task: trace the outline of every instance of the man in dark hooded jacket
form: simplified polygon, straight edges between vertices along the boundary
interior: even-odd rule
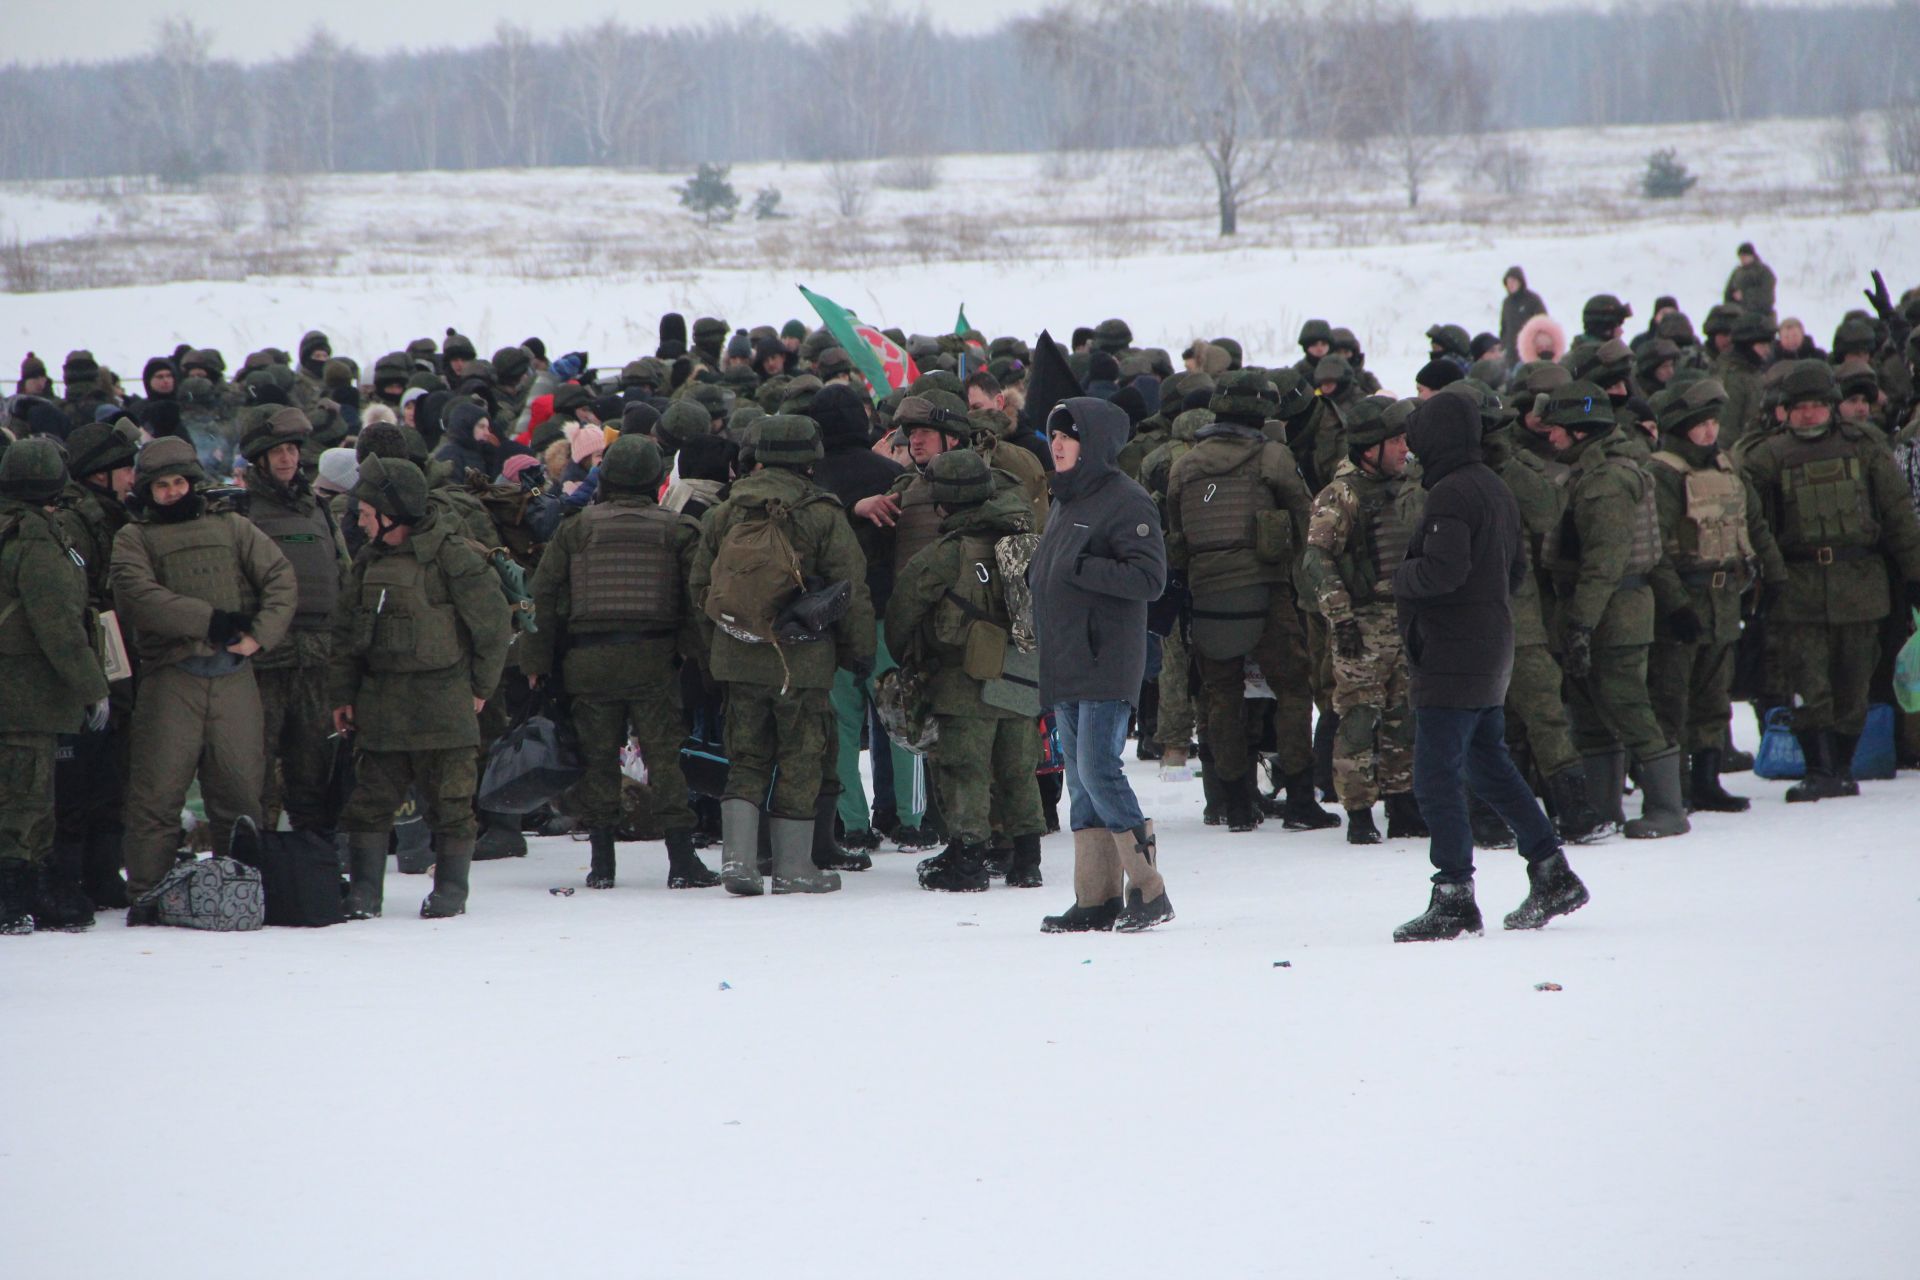
[[[1481,424],[1473,403],[1464,396],[1439,395],[1419,406],[1408,423],[1408,442],[1420,461],[1427,504],[1392,581],[1411,678],[1411,701],[1416,717],[1414,791],[1431,833],[1430,858],[1436,869],[1429,909],[1393,932],[1396,941],[1439,940],[1482,930],[1473,892],[1472,838],[1464,786],[1468,786],[1510,825],[1528,865],[1530,893],[1504,921],[1508,929],[1535,928],[1586,903],[1587,891],[1567,863],[1554,829],[1513,763],[1506,747],[1503,705],[1513,666],[1513,626],[1508,597],[1528,571],[1518,504],[1498,476],[1481,461]]]
[[[1509,364],[1517,360],[1517,342],[1520,331],[1529,319],[1547,312],[1542,298],[1528,287],[1524,271],[1519,265],[1509,267],[1502,280],[1506,295],[1502,302],[1500,335],[1502,347],[1507,354]]]

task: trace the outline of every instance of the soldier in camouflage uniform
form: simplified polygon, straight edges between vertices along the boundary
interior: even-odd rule
[[[465,912],[473,851],[478,713],[499,683],[511,634],[509,611],[493,570],[444,517],[429,508],[426,477],[409,461],[371,456],[362,462],[354,493],[367,544],[357,556],[335,613],[329,684],[334,729],[354,733],[355,785],[339,819],[349,839],[350,915],[359,919],[381,914],[388,834],[410,787],[416,788],[435,836],[434,888],[419,908],[425,918],[448,918]]]
[[[654,497],[665,468],[657,447],[644,437],[623,436],[605,451],[595,503],[566,523],[547,546],[532,585],[539,628],[520,637],[520,663],[533,685],[560,669],[587,773],[573,794],[592,842],[589,888],[614,887],[617,828],[622,817],[620,753],[631,735],[638,743],[655,815],[664,830],[671,888],[703,888],[720,882],[693,849],[694,820],[678,755],[683,739],[676,656],[697,661],[698,641],[686,590],[700,528],[692,519],[660,508]]]
[[[1556,593],[1556,621],[1577,744],[1582,748],[1593,805],[1603,816],[1619,822],[1621,784],[1629,756],[1645,795],[1642,817],[1622,825],[1631,838],[1653,838],[1682,834],[1689,829],[1681,794],[1679,752],[1662,731],[1649,703],[1646,680],[1647,650],[1653,638],[1654,602],[1650,576],[1663,565],[1653,483],[1635,459],[1629,435],[1620,430],[1605,393],[1592,383],[1574,381],[1552,394],[1546,419],[1571,434],[1567,508],[1546,551]]]
[[[1744,312],[1730,320],[1731,347],[1711,365],[1710,374],[1725,388],[1727,399],[1720,412],[1719,448],[1733,451],[1746,431],[1766,429],[1761,413],[1761,376],[1772,355],[1773,325],[1766,316],[1752,312]]]
[[[1406,469],[1406,421],[1414,402],[1385,403],[1375,396],[1358,403],[1346,417],[1348,458],[1313,502],[1300,578],[1332,632],[1334,708],[1341,717],[1335,740],[1334,784],[1348,819],[1347,842],[1366,845],[1381,841],[1370,810],[1377,798],[1385,797],[1389,835],[1399,838],[1425,834],[1412,793],[1413,724],[1408,700],[1408,676],[1390,585],[1410,532],[1396,503]]]
[[[1034,770],[1038,760],[1037,687],[1029,699],[1013,681],[987,675],[993,653],[970,656],[982,631],[1010,646],[1011,618],[994,549],[1000,539],[1032,531],[1031,510],[1016,487],[996,493],[995,474],[976,452],[952,451],[936,457],[927,470],[933,497],[942,515],[939,539],[916,555],[896,583],[885,614],[888,646],[903,666],[925,676],[939,733],[928,759],[950,841],[945,851],[921,863],[917,873],[923,888],[942,891],[979,891],[988,888],[987,852],[992,835],[1011,841],[1013,855],[1005,877],[1010,888],[1040,886],[1040,843],[1045,827]]]
[[[1866,717],[1869,684],[1877,662],[1881,623],[1891,608],[1888,561],[1903,584],[1905,606],[1920,609],[1920,518],[1887,450],[1869,436],[1867,427],[1832,420],[1836,391],[1831,368],[1822,361],[1797,361],[1781,384],[1788,426],[1747,453],[1741,468],[1757,494],[1787,567],[1787,584],[1767,616],[1769,646],[1780,662],[1794,706],[1794,730],[1807,760],[1806,777],[1788,791],[1788,801],[1809,801],[1859,794],[1849,766]]]
[[[1785,585],[1786,568],[1754,494],[1717,445],[1718,413],[1725,404],[1724,389],[1713,379],[1699,379],[1660,394],[1654,404],[1661,428],[1660,448],[1650,457],[1663,542],[1684,597],[1660,602],[1648,667],[1649,696],[1664,733],[1690,755],[1687,795],[1690,810],[1745,812],[1749,800],[1726,793],[1719,779],[1729,716],[1734,657],[1741,630],[1741,597],[1760,570],[1762,598],[1771,602]]]
[[[294,569],[298,584],[298,600],[292,626],[282,643],[256,656],[254,664],[260,693],[264,730],[265,781],[260,809],[270,830],[283,809],[295,830],[332,829],[335,815],[326,812],[326,783],[331,764],[330,711],[326,688],[333,613],[350,564],[344,539],[327,505],[317,499],[301,466],[310,429],[308,417],[298,409],[283,406],[254,424],[240,442],[247,461],[248,518],[278,546]]]
[[[863,556],[837,500],[813,484],[806,472],[823,455],[817,423],[796,415],[769,415],[753,422],[750,438],[754,470],[735,482],[727,501],[707,512],[689,581],[712,677],[727,686],[725,738],[731,763],[722,802],[723,882],[730,893],[752,897],[765,891],[756,861],[762,803],[770,823],[775,893],[832,892],[841,886],[837,873],[817,870],[813,858],[816,806],[825,772],[834,769],[834,723],[828,698],[836,668],[843,667],[864,680],[873,665],[875,627]],[[745,639],[713,623],[707,597],[717,578],[736,571],[720,551],[737,525],[779,519],[804,575],[826,584],[848,582],[851,601],[829,637],[782,645]]]
[[[1254,658],[1273,693],[1277,765],[1289,793],[1282,819],[1291,830],[1338,824],[1313,798],[1310,700],[1304,632],[1294,590],[1293,573],[1298,548],[1304,546],[1310,502],[1291,453],[1263,430],[1275,399],[1264,373],[1243,370],[1222,379],[1210,407],[1216,420],[1197,431],[1194,447],[1171,468],[1167,498],[1169,562],[1183,572],[1192,596],[1193,640],[1207,707],[1207,746],[1213,756],[1202,775],[1233,831],[1252,831],[1260,819],[1245,694],[1246,658]]]
[[[92,904],[76,882],[54,874],[50,859],[54,830],[54,772],[57,735],[77,733],[90,716],[102,727],[106,717],[107,684],[90,640],[87,577],[55,517],[55,507],[69,478],[58,445],[50,439],[30,439],[12,445],[0,460],[0,934],[24,934],[36,928],[85,928],[93,922]]]
[[[1162,641],[1162,658],[1158,686],[1158,710],[1157,735],[1162,747],[1162,768],[1170,772],[1187,768],[1188,750],[1196,727],[1189,618],[1182,612]],[[1166,494],[1172,466],[1192,448],[1196,432],[1214,420],[1210,409],[1196,408],[1180,412],[1172,422],[1168,440],[1143,459],[1138,481],[1154,499],[1162,515],[1162,528],[1167,527]],[[1206,819],[1216,825],[1223,817],[1210,806]]]

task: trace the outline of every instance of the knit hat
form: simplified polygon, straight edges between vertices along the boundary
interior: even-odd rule
[[[603,452],[606,447],[606,432],[599,426],[585,425],[578,428],[573,434],[571,442],[573,460],[579,464],[586,465],[590,460]]]
[[[1437,391],[1459,380],[1464,376],[1456,363],[1443,359],[1434,359],[1421,368],[1415,379],[1416,385]]]
[[[336,447],[324,451],[319,457],[316,487],[343,493],[351,491],[358,479],[358,460],[353,449]]]
[[[532,454],[516,454],[506,459],[501,465],[501,477],[504,482],[512,484],[521,484],[525,473],[539,468],[541,460]]]
[[[790,339],[799,340],[806,338],[807,330],[803,322],[797,319],[790,319],[780,328],[779,335],[782,339]]]

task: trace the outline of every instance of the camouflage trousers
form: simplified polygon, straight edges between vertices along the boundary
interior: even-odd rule
[[[172,865],[179,845],[180,813],[196,775],[199,779],[215,854],[225,856],[233,823],[243,815],[259,821],[264,772],[260,701],[253,671],[249,667],[221,677],[200,677],[172,665],[144,668],[139,679],[130,745],[132,763],[124,808],[124,853],[130,899],[154,887]]]
[[[1156,740],[1164,747],[1174,747],[1184,751],[1193,738],[1196,720],[1191,681],[1191,656],[1188,642],[1178,625],[1162,640],[1162,667],[1158,678],[1159,700]]]
[[[1352,810],[1370,807],[1380,796],[1406,793],[1412,790],[1414,723],[1409,702],[1409,674],[1393,609],[1368,609],[1355,612],[1364,642],[1364,653],[1355,659],[1332,655],[1332,707],[1340,716],[1334,744],[1333,775],[1335,791],[1343,807]]]
[[[426,823],[436,836],[452,840],[473,840],[477,831],[472,805],[477,783],[474,752],[468,747],[411,751],[355,751],[355,786],[340,815],[339,828],[347,833],[383,835],[393,828],[396,813],[407,802],[409,788],[413,788],[425,812]]]
[[[784,694],[775,686],[731,682],[727,687],[724,739],[730,763],[724,798],[742,798],[765,807],[770,816],[813,820],[816,801],[824,788],[837,796],[839,788],[835,754],[836,728],[827,688],[798,689]]]
[[[1778,660],[1785,682],[1784,689],[1794,704],[1793,721],[1796,730],[1827,730],[1855,736],[1863,732],[1869,701],[1869,687],[1878,661],[1881,623],[1825,624],[1775,621],[1768,619],[1769,652]]]
[[[261,803],[261,812],[269,825],[283,809],[295,830],[319,829],[327,824],[326,785],[332,762],[330,710],[326,695],[326,666],[284,666],[256,672],[263,720],[265,781]]]
[[[54,734],[0,733],[0,860],[14,859],[38,863],[45,862],[51,850],[54,831],[54,760],[57,738]]]
[[[1654,713],[1666,737],[1687,752],[1721,748],[1727,737],[1735,648],[1734,643],[1705,643],[1685,644],[1674,641],[1656,641],[1650,650],[1648,664],[1648,690]]]
[[[1275,696],[1274,719],[1277,764],[1282,774],[1288,776],[1312,768],[1310,675],[1301,616],[1289,591],[1277,588],[1272,594],[1265,628],[1250,654]],[[1211,756],[1221,779],[1233,783],[1250,772],[1253,754],[1245,691],[1245,656],[1217,660],[1200,654],[1196,659],[1205,701],[1207,740]]]
[[[1560,665],[1545,644],[1516,645],[1513,671],[1505,704],[1510,736],[1516,724],[1524,733],[1527,746],[1540,773],[1548,778],[1582,761],[1580,754],[1573,745]]]
[[[1623,746],[1635,763],[1663,754],[1671,746],[1652,710],[1647,685],[1648,645],[1593,647],[1591,673],[1584,679],[1567,681],[1568,703],[1575,743],[1583,756],[1608,753]]]
[[[567,801],[591,827],[616,827],[623,818],[620,755],[631,733],[648,774],[648,790],[656,820],[664,831],[689,831],[695,826],[679,752],[686,736],[679,704],[680,682],[672,664],[673,642],[663,641],[651,646],[612,645],[568,652],[564,668],[573,721],[586,773]]]
[[[1034,771],[1039,759],[1039,742],[1035,719],[1024,717],[991,718],[938,715],[939,740],[930,754],[930,773],[946,831],[954,841],[982,845],[995,835],[1006,839],[1041,834],[1046,830]]]

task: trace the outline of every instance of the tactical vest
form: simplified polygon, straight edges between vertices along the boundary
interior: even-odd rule
[[[1744,483],[1724,457],[1716,457],[1711,467],[1695,470],[1680,455],[1662,450],[1651,455],[1654,460],[1683,476],[1686,509],[1681,524],[1667,544],[1667,551],[1677,570],[1724,570],[1743,566],[1754,555],[1747,529]]]
[[[298,598],[292,626],[297,630],[319,631],[329,629],[339,594],[339,564],[331,517],[316,498],[305,513],[262,490],[250,506],[249,513],[254,524],[274,542],[292,566],[298,582]]]
[[[236,515],[210,514],[176,524],[143,524],[140,530],[157,582],[168,591],[207,602],[217,609],[249,617],[257,613],[259,606],[257,591],[243,573],[235,546]]]
[[[1183,484],[1180,502],[1182,534],[1189,553],[1198,554],[1243,550],[1252,551],[1256,545],[1256,517],[1275,508],[1273,496],[1260,477],[1256,452],[1242,464],[1224,473],[1198,476]]]
[[[656,506],[598,504],[588,507],[578,518],[588,529],[584,545],[570,558],[570,625],[581,630],[605,630],[631,626],[676,627],[683,619],[681,567],[672,539],[683,518]]]
[[[455,612],[437,565],[420,560],[410,545],[366,560],[354,605],[353,649],[377,674],[439,671],[453,666],[463,659]]]
[[[894,546],[893,567],[896,578],[904,576],[906,567],[916,554],[939,539],[941,518],[932,497],[931,485],[924,475],[917,475],[899,497],[900,512],[894,528]]]
[[[1352,531],[1338,566],[1348,586],[1350,600],[1357,605],[1392,597],[1392,576],[1404,558],[1412,530],[1396,499],[1400,486],[1371,482],[1355,490],[1359,500]]]
[[[1631,538],[1628,560],[1622,571],[1623,578],[1643,578],[1659,564],[1663,552],[1653,480],[1632,459],[1623,457],[1609,457],[1599,465],[1620,467],[1628,470],[1639,486],[1639,497],[1632,517]],[[1578,574],[1580,556],[1574,511],[1571,503],[1548,540],[1546,555],[1558,578],[1563,578]]]
[[[1862,548],[1877,545],[1880,525],[1874,515],[1865,461],[1853,444],[1833,430],[1817,441],[1791,444],[1783,453],[1780,486],[1782,498],[1779,539],[1783,552],[1802,552],[1836,548]]]

